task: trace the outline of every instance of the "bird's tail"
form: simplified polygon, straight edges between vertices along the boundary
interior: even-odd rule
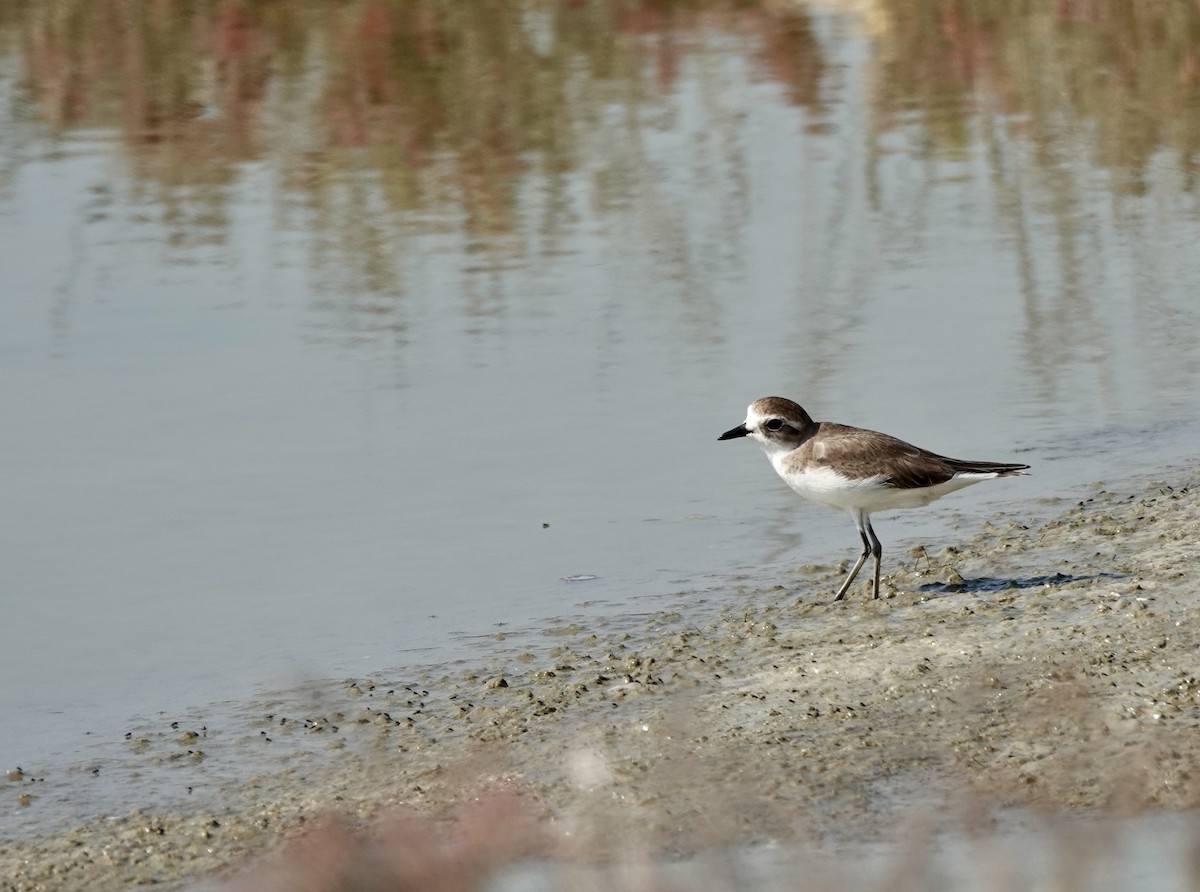
[[[1000,463],[951,459],[947,461],[957,472],[980,473],[990,473],[1000,477],[1016,476],[1023,475],[1025,471],[1029,469],[1030,465],[1015,463]]]

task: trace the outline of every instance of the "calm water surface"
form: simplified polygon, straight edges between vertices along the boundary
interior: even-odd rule
[[[872,426],[964,458],[1029,461],[1036,476],[955,495],[953,504],[880,524],[885,545],[972,528],[993,509],[1194,460],[1200,410],[1200,206],[1200,24],[1196,10],[1164,4],[1124,11],[1045,4],[1018,18],[985,3],[878,3],[844,13],[833,7],[710,3],[460,5],[385,3],[146,6],[101,2],[72,6],[10,3],[0,15],[0,269],[0,769],[98,758],[132,718],[244,697],[263,686],[469,656],[500,629],[535,629],[552,618],[609,615],[732,598],[727,580],[750,569],[769,584],[797,562],[850,557],[858,545],[850,520],[797,502],[753,447],[715,441],[758,395],[789,394],[818,417]]]

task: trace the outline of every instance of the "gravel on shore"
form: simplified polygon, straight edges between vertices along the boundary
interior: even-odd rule
[[[1027,525],[1009,509],[950,547],[891,554],[880,601],[860,584],[839,604],[828,603],[844,571],[840,566],[798,568],[787,586],[762,589],[748,577],[710,611],[666,610],[625,621],[546,628],[539,646],[499,653],[476,666],[345,680],[246,706],[240,724],[131,736],[130,753],[149,761],[175,759],[200,777],[207,763],[249,766],[200,809],[174,806],[91,820],[57,834],[0,841],[0,889],[121,889],[147,882],[174,889],[224,875],[331,816],[356,827],[399,807],[451,827],[459,805],[491,792],[530,802],[555,852],[599,858],[632,845],[655,857],[675,857],[718,845],[879,837],[915,808],[963,800],[1064,810],[1179,810],[1200,805],[1200,601],[1194,573],[1200,564],[1200,472],[1188,471],[1102,489],[1052,507],[1050,519]],[[0,794],[12,802],[37,794],[27,777],[0,774]]]

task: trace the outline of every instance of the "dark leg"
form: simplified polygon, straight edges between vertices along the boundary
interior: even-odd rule
[[[871,529],[868,518],[860,511],[853,511],[852,515],[863,543],[863,550],[847,577],[835,596],[834,602],[842,600],[869,555],[877,552],[880,546]],[[878,579],[878,556],[876,556],[876,573]],[[876,582],[876,591],[878,588],[878,582]]]
[[[869,538],[870,551],[874,559],[874,599],[880,598],[880,572],[882,548],[881,544],[876,535],[870,522],[868,515],[864,515],[865,527],[864,543]]]

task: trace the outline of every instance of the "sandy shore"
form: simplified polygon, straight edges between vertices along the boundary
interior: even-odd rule
[[[841,567],[800,567],[786,588],[760,589],[749,578],[716,609],[667,611],[586,629],[572,626],[545,630],[541,646],[500,654],[486,666],[403,677],[348,680],[246,708],[244,721],[226,727],[176,728],[130,738],[130,752],[150,763],[175,760],[184,772],[237,763],[255,769],[201,808],[139,812],[91,822],[49,837],[0,842],[0,885],[4,889],[119,889],[151,881],[172,889],[220,876],[332,813],[354,826],[401,805],[437,821],[484,791],[512,791],[535,817],[542,848],[596,854],[631,845],[651,855],[674,856],[714,845],[877,837],[916,807],[944,801],[1086,809],[1181,809],[1200,805],[1200,607],[1194,574],[1200,563],[1200,474],[1189,469],[1153,482],[1132,482],[1049,507],[1051,519],[1028,526],[1011,513],[984,520],[950,549],[886,554],[885,599],[871,602],[860,584],[843,604],[829,605]],[[0,794],[12,800],[37,793],[26,777],[0,777]]]

